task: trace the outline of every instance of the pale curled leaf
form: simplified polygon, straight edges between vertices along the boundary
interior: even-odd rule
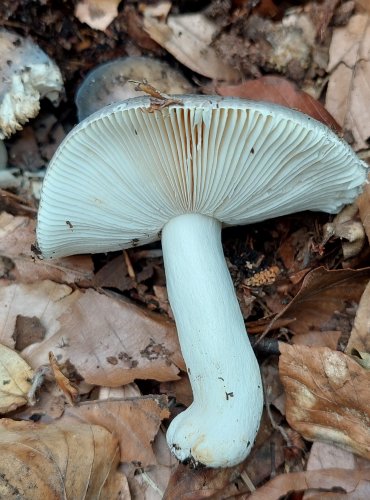
[[[146,396],[148,397],[129,398],[125,400],[95,401],[83,403],[76,407],[67,409],[61,422],[85,422],[103,427],[110,431],[119,440],[121,462],[128,462],[133,461],[138,462],[141,466],[156,465],[157,461],[152,449],[151,444],[157,433],[162,420],[169,417],[169,412],[167,408],[167,399],[163,396]]]
[[[32,366],[38,366],[48,362],[48,352],[52,350],[60,363],[69,360],[88,384],[115,387],[133,382],[136,379],[154,379],[160,381],[177,380],[179,371],[185,367],[181,354],[174,324],[159,315],[138,307],[129,301],[111,296],[90,289],[85,291],[68,311],[59,317],[60,329],[51,337],[42,342],[28,347],[23,353]]]
[[[370,318],[369,314],[370,308],[370,283],[368,283],[361,298],[348,344],[346,350],[347,354],[351,354],[355,348],[357,351],[370,353]]]
[[[88,24],[91,28],[104,31],[115,18],[118,14],[118,6],[121,0],[80,0],[77,4],[75,10],[75,16],[82,22]]]
[[[328,69],[330,75],[326,97],[326,107],[342,127],[353,136],[354,142],[353,146],[356,150],[368,148],[367,140],[370,136],[370,113],[369,108],[366,104],[370,98],[370,87],[368,83],[370,79],[370,16],[365,13],[353,15],[345,27],[338,27],[334,30],[330,48],[330,59]]]
[[[370,242],[370,183],[367,183],[364,187],[363,191],[356,201],[359,211],[360,218],[362,223],[369,242]]]
[[[14,351],[4,345],[0,345],[0,413],[6,413],[12,411],[21,406],[27,403],[27,394],[30,388],[33,375],[33,371],[29,365]]]
[[[56,382],[58,386],[61,390],[65,396],[70,405],[74,405],[78,402],[79,398],[79,392],[77,387],[62,373],[61,368],[54,355],[52,352],[49,352],[49,360],[52,371]]]
[[[151,38],[164,48],[180,62],[192,70],[205,76],[219,80],[231,81],[235,81],[239,79],[239,73],[220,58],[211,44],[218,30],[217,26],[214,24],[201,13],[172,16],[168,16],[167,22],[162,22],[153,17],[147,16],[144,19],[144,28]]]
[[[69,499],[80,500],[85,499],[130,498],[126,478],[117,472],[119,453],[117,441],[110,433],[101,427],[83,424],[63,426],[58,424],[48,425],[22,421],[18,422],[3,418],[0,422],[0,489],[2,498],[11,498],[16,490],[20,498],[27,498],[27,500],[54,499]]]
[[[370,398],[370,371],[366,370],[350,357],[343,353],[325,348],[312,348],[304,346],[292,346],[279,342],[280,354],[279,367],[280,377],[286,391],[286,417],[290,426],[296,430],[309,440],[319,440],[337,445],[369,459],[370,455],[370,408],[368,403]]]

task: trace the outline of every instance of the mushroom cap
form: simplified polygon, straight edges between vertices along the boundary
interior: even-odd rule
[[[162,228],[171,218],[186,213],[199,213],[213,217],[227,225],[247,224],[303,210],[311,210],[335,213],[356,198],[366,180],[367,166],[357,158],[349,146],[324,125],[301,113],[274,104],[230,98],[190,95],[177,97],[182,101],[153,111],[151,97],[139,97],[111,105],[89,117],[72,130],[55,153],[45,176],[38,217],[37,236],[38,244],[44,257],[60,257],[74,254],[106,252],[148,243],[159,239]]]
[[[58,67],[30,38],[25,38],[15,33],[10,32],[4,29],[0,29],[0,140],[10,136],[18,130],[22,129],[22,125],[38,114],[40,107],[40,100],[46,96],[53,104],[58,105],[63,87],[62,76]]]
[[[137,56],[120,58],[101,64],[88,73],[78,90],[75,100],[78,111],[78,117],[80,121],[86,118],[93,113],[105,106],[115,102],[145,94],[142,92],[135,91],[134,85],[128,80],[147,80],[156,88],[163,92],[170,94],[182,94],[191,91],[191,86],[184,76],[163,61],[147,57]]]

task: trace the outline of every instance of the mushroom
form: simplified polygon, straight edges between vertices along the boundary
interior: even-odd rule
[[[135,97],[139,95],[129,80],[135,80],[139,81],[146,80],[150,82],[153,86],[168,94],[183,94],[191,91],[191,86],[182,74],[174,69],[163,61],[147,57],[132,56],[128,57],[120,58],[101,64],[88,73],[78,90],[75,101],[78,111],[78,117],[80,121],[86,118],[93,113],[105,106],[128,98]]]
[[[153,242],[161,237],[169,300],[174,314],[182,351],[193,390],[194,402],[173,420],[167,432],[167,442],[178,459],[212,467],[227,467],[241,462],[251,450],[259,425],[263,404],[263,395],[259,367],[249,342],[231,278],[223,254],[221,239],[221,226],[246,224],[303,210],[314,210],[334,213],[355,199],[366,179],[367,166],[356,157],[348,145],[322,124],[298,112],[273,104],[229,98],[189,95],[155,104],[150,97],[135,98],[107,107],[88,118],[71,131],[57,151],[47,171],[42,191],[37,228],[38,245],[44,257],[49,258],[81,253],[107,252]]]
[[[22,129],[22,125],[38,114],[40,107],[40,99],[47,97],[53,104],[58,105],[63,88],[63,82],[59,67],[29,38],[24,38],[1,28],[0,33],[0,126],[0,140],[8,137],[18,130]]]

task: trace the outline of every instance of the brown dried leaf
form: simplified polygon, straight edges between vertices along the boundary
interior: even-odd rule
[[[370,14],[370,2],[369,4],[368,0],[355,0],[356,4],[366,11]]]
[[[35,367],[47,362],[49,351],[53,351],[60,363],[69,360],[88,384],[116,387],[132,382],[136,379],[152,379],[160,381],[177,380],[179,369],[185,369],[179,346],[174,324],[159,315],[138,307],[129,301],[104,294],[88,289],[70,308],[67,312],[58,317],[60,328],[52,337],[46,339],[41,343],[30,346],[24,351],[25,358]]]
[[[83,23],[88,24],[91,28],[104,31],[115,18],[118,14],[118,6],[121,0],[82,0],[77,3],[75,10],[75,16]]]
[[[218,80],[229,81],[237,81],[239,78],[239,72],[234,69],[219,57],[215,50],[211,45],[218,30],[217,26],[214,24],[201,13],[194,14],[172,15],[168,16],[167,22],[160,21],[154,17],[145,16],[144,21],[144,29],[151,37],[156,42],[164,48],[180,62],[192,70],[204,76]]]
[[[47,280],[38,282],[33,284],[10,284],[0,280],[0,301],[2,305],[0,309],[0,342],[9,347],[14,347],[17,331],[16,326],[18,317],[20,316],[32,318],[37,317],[44,328],[46,337],[55,334],[60,327],[60,323],[57,318],[78,298],[80,291],[73,292],[69,286],[57,284]]]
[[[359,215],[366,233],[368,241],[370,242],[370,183],[367,183],[364,187],[362,193],[356,201],[357,205],[359,209]]]
[[[2,498],[12,498],[16,491],[18,497],[30,500],[66,498],[71,499],[93,498],[97,500],[111,498],[130,499],[126,477],[117,472],[119,453],[117,441],[109,432],[100,427],[83,424],[69,426],[40,424],[2,419],[0,423],[0,444],[1,494]]]
[[[322,104],[305,92],[301,90],[292,82],[282,77],[268,75],[254,80],[248,80],[239,85],[231,86],[221,86],[217,87],[217,93],[223,96],[232,96],[255,100],[260,100],[274,103],[300,111],[323,123],[340,135],[341,128],[330,113],[326,110]]]
[[[369,314],[370,308],[370,283],[368,283],[361,298],[348,344],[346,350],[347,354],[351,354],[354,349],[360,352],[365,352],[370,353],[370,318]]]
[[[180,464],[173,471],[167,488],[163,498],[165,500],[176,500],[180,499],[192,500],[196,500],[204,498],[230,498],[240,493],[236,480],[243,468],[243,463],[231,468],[203,469],[192,469],[187,465]]]
[[[160,385],[160,391],[170,396],[174,396],[176,398],[176,402],[189,406],[193,401],[193,395],[189,379],[187,375],[183,375],[180,380],[175,381],[165,382]]]
[[[167,408],[167,400],[165,396],[147,396],[136,398],[129,398],[124,400],[99,401],[82,403],[77,407],[67,409],[61,421],[66,422],[82,422],[101,426],[108,430],[118,439],[120,446],[120,462],[136,462],[141,467],[158,464],[151,445],[158,431],[162,420],[169,417],[169,412]]]
[[[14,216],[3,211],[0,215],[0,255],[12,260],[16,268],[11,270],[11,277],[24,282],[33,282],[37,280],[49,279],[56,282],[77,283],[85,281],[90,281],[93,277],[93,263],[90,256],[75,256],[61,259],[49,260],[41,260],[32,252],[31,247],[35,242],[35,221],[24,216]]]
[[[31,386],[31,382],[33,375],[33,371],[29,365],[14,351],[3,345],[0,345],[0,413],[6,413],[12,411],[21,406],[27,403],[27,394]]]
[[[279,363],[280,377],[286,392],[286,417],[290,426],[302,434],[305,439],[312,440],[319,440],[337,445],[369,459],[370,455],[370,408],[368,403],[370,396],[370,372],[363,368],[351,358],[343,353],[325,348],[312,348],[304,346],[291,346],[283,343],[279,343],[281,353]]]
[[[342,496],[340,500],[351,498],[355,499],[366,498],[370,495],[370,489],[368,481],[370,480],[370,470],[351,470],[336,468],[331,469],[288,473],[279,475],[251,494],[247,500],[274,500],[282,498],[291,493],[305,491],[312,489],[321,492],[317,499],[322,499],[326,497],[324,492],[331,492],[338,490],[350,494],[360,490],[366,496]],[[337,497],[330,496],[328,498],[332,499]]]
[[[171,454],[166,440],[165,433],[160,429],[153,443],[153,448],[158,465],[138,469],[132,464],[123,464],[123,468],[128,480],[132,497],[139,500],[162,500],[170,478],[171,472],[177,465],[177,459]]]
[[[353,138],[353,146],[355,150],[368,148],[367,140],[370,136],[370,109],[365,105],[370,99],[370,86],[366,83],[370,81],[370,18],[368,14],[362,13],[352,16],[346,26],[335,28],[330,47],[330,58],[327,71],[331,73],[326,96],[326,108],[343,128],[346,135]]]
[[[268,327],[267,331],[271,328],[278,319],[289,318],[294,318],[295,320],[289,324],[289,328],[296,334],[306,334],[314,330],[329,331],[342,329],[342,325],[338,323],[338,328],[336,328],[335,314],[343,312],[349,303],[359,301],[367,283],[370,277],[370,268],[355,270],[348,269],[344,270],[328,270],[323,267],[320,267],[307,274],[303,281],[302,286],[298,293],[283,311],[277,315]]]
[[[359,458],[350,452],[339,448],[331,444],[320,442],[314,442],[311,448],[307,464],[307,470],[315,470],[335,468],[352,469],[363,468],[370,468],[370,461]]]
[[[292,343],[298,345],[304,345],[314,347],[327,347],[336,351],[342,332],[338,330],[334,330],[322,331],[313,330],[308,332],[296,335],[292,339]]]
[[[94,286],[99,287],[106,287],[113,288],[118,290],[123,291],[129,290],[135,287],[135,280],[131,277],[129,275],[126,263],[125,264],[124,254],[122,254],[110,261],[99,270],[96,274],[94,278]]]
[[[70,381],[62,372],[60,367],[53,353],[49,351],[49,359],[50,365],[54,375],[56,383],[61,390],[65,396],[70,405],[74,406],[77,402],[79,398],[79,392],[77,387],[72,383]]]

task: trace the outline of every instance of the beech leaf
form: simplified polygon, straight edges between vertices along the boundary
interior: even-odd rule
[[[62,418],[62,422],[82,422],[101,426],[107,429],[120,441],[120,462],[128,462],[132,461],[139,462],[141,466],[156,465],[157,461],[152,449],[151,444],[157,434],[162,420],[169,417],[169,412],[167,408],[167,399],[163,396],[145,396],[147,397],[129,398],[122,400],[96,401],[81,403],[78,407],[68,408]]]
[[[10,259],[15,265],[15,269],[11,269],[9,273],[12,277],[27,282],[31,283],[37,280],[45,280],[47,279],[58,282],[73,283],[78,283],[91,280],[93,277],[93,262],[91,256],[73,256],[60,259],[46,260],[41,260],[32,250],[35,240],[35,229],[36,221],[24,216],[14,216],[3,211],[0,215],[0,256]]]
[[[349,495],[354,493],[354,497],[339,493],[340,498],[353,498],[353,500],[363,498],[369,498],[370,494],[370,487],[369,483],[370,477],[370,470],[358,470],[333,468],[322,470],[296,472],[281,474],[268,482],[249,496],[247,500],[276,500],[282,498],[291,493],[305,491],[312,489],[314,493],[321,492],[329,492],[329,497],[324,496],[319,494],[318,498],[336,498],[335,490],[343,491]]]
[[[60,363],[70,361],[88,384],[112,387],[116,387],[130,383],[137,379],[152,379],[160,381],[178,380],[179,369],[185,369],[174,324],[160,315],[139,307],[126,299],[101,293],[88,288],[69,309],[58,318],[61,327],[54,335],[40,343],[32,345],[24,350],[23,354],[33,367],[48,363],[48,353],[52,351]]]
[[[290,426],[301,434],[304,438],[312,441],[318,440],[334,444],[364,457],[370,460],[370,408],[368,402],[370,398],[370,372],[359,365],[355,360],[343,353],[326,348],[313,348],[305,346],[292,346],[279,342],[280,352],[279,367],[280,377],[286,391],[286,417]]]
[[[365,352],[370,353],[370,319],[369,315],[370,307],[370,281],[364,291],[359,304],[348,344],[346,350],[347,354],[351,354],[354,349],[360,352]]]
[[[345,134],[352,138],[354,150],[368,148],[367,140],[370,136],[370,112],[368,106],[363,104],[370,101],[370,88],[368,84],[370,77],[370,16],[364,12],[352,16],[346,26],[334,28],[329,54],[329,63],[327,71],[331,74],[329,79],[326,97],[326,107],[344,130]]]
[[[341,328],[334,328],[336,324],[335,314],[344,312],[348,304],[359,301],[370,277],[370,268],[355,270],[350,269],[328,270],[323,267],[319,267],[306,275],[304,279],[300,290],[290,303],[272,320],[266,331],[270,329],[278,319],[287,318],[295,318],[288,326],[295,334],[307,334],[313,331],[325,330],[332,331]]]
[[[30,388],[33,375],[33,371],[29,365],[14,351],[4,345],[0,345],[0,413],[6,413],[12,411],[21,406],[27,403],[27,394]]]
[[[0,486],[2,498],[12,498],[16,490],[17,497],[29,500],[52,499],[106,499],[111,498],[130,499],[126,477],[117,472],[119,453],[117,440],[106,430],[98,426],[83,424],[65,426],[56,424],[51,425],[6,419],[1,419],[0,424]]]
[[[0,280],[0,301],[2,305],[0,309],[0,339],[3,344],[13,348],[15,340],[17,320],[20,316],[25,317],[32,318],[36,317],[44,328],[46,337],[53,334],[58,331],[60,324],[57,318],[63,312],[76,300],[80,293],[79,291],[73,292],[69,286],[65,285],[61,285],[48,280],[44,281],[40,281],[33,284],[25,284],[9,283]]]

